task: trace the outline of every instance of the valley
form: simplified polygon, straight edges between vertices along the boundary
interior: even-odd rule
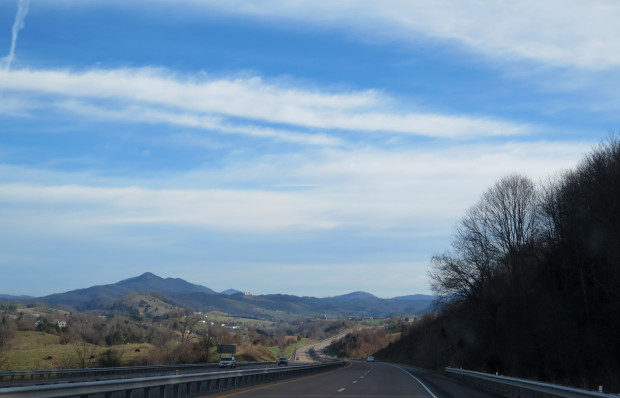
[[[414,296],[397,299],[381,299],[363,292],[324,299],[283,295],[250,296],[234,290],[225,293],[217,293],[208,288],[173,278],[164,279],[149,273],[110,285],[96,286],[39,298],[7,297],[0,299],[0,370],[46,370],[68,368],[127,366],[215,362],[219,360],[217,344],[235,344],[239,361],[272,361],[280,357],[290,357],[296,347],[312,344],[345,331],[382,330],[381,338],[370,338],[376,343],[366,344],[365,350],[377,350],[399,335],[401,329],[431,306],[433,296]]]

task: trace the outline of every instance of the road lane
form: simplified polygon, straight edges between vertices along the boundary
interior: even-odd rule
[[[439,398],[499,398],[501,396],[488,391],[481,390],[466,384],[462,381],[447,376],[440,372],[435,372],[418,368],[401,365],[400,367],[410,373],[417,378],[432,391]]]
[[[335,336],[333,336],[317,343],[312,344],[298,347],[295,351],[292,359],[292,363],[296,364],[300,364],[317,362],[315,357],[310,353],[313,352],[319,356],[324,356],[323,350],[335,340],[340,339],[352,331],[350,329]]]
[[[380,363],[370,363],[359,361],[353,361],[342,368],[324,373],[301,378],[252,387],[245,389],[234,390],[213,395],[220,398],[228,397],[245,398],[287,397],[308,398],[339,397],[337,398],[368,397],[403,398],[407,397],[416,398],[441,398],[434,395],[418,381],[407,372],[392,365]]]

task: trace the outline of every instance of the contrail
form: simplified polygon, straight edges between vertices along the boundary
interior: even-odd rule
[[[24,20],[29,8],[29,0],[18,0],[18,8],[14,24],[12,30],[12,38],[10,50],[9,55],[1,59],[5,62],[5,71],[9,71],[10,67],[15,55],[15,51],[18,33],[24,26]]]

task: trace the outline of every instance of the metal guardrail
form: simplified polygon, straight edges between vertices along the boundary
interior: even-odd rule
[[[66,369],[43,370],[21,371],[8,371],[0,372],[0,387],[16,385],[66,382],[78,380],[85,381],[84,379],[95,378],[108,378],[118,376],[127,378],[137,375],[143,375],[150,374],[159,375],[174,374],[177,372],[197,372],[212,368],[218,368],[218,363],[202,363],[197,364],[159,365],[118,367],[100,368]],[[273,361],[263,361],[259,362],[237,362],[238,367],[267,365],[276,363]]]
[[[272,368],[185,374],[127,379],[122,379],[86,382],[16,387],[0,388],[0,398],[33,398],[37,397],[54,398],[79,396],[85,398],[103,395],[107,398],[117,396],[129,397],[134,396],[134,392],[141,392],[144,397],[172,397],[176,398],[208,393],[225,389],[237,388],[310,373],[323,371],[334,366],[340,366],[341,362],[293,366],[285,368]]]
[[[596,397],[603,398],[616,397],[618,396],[606,394],[599,392],[594,392],[567,387],[515,378],[459,369],[451,368],[445,368],[447,375],[463,380],[467,383],[508,397],[527,398],[533,397],[548,398],[583,398]]]

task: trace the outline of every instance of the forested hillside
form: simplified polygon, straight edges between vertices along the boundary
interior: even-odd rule
[[[478,203],[468,210],[457,226],[451,248],[433,257],[431,274],[433,291],[444,296],[446,305],[441,313],[427,316],[409,331],[401,340],[382,351],[378,356],[438,368],[449,365],[584,387],[604,386],[614,391],[620,390],[620,253],[620,140],[613,136],[595,149],[573,170],[567,171],[539,185],[520,175],[511,175],[503,178],[485,192]]]

